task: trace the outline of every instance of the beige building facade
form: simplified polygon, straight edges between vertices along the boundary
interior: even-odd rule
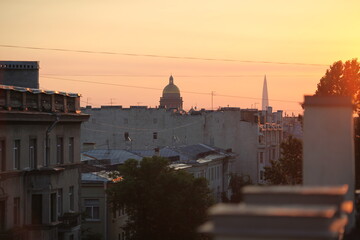
[[[80,190],[80,126],[83,121],[87,120],[88,116],[80,113],[79,102],[81,97],[77,94],[60,93],[49,91],[0,85],[0,233],[0,239],[31,239],[74,240],[80,238],[80,206],[79,202]]]

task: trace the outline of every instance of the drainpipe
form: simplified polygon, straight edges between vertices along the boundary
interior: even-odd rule
[[[107,184],[109,183],[105,182],[104,183],[104,187],[105,197],[105,201],[104,216],[105,220],[104,218],[105,226],[105,238],[103,239],[108,239],[108,227],[109,223],[108,218],[108,204],[107,200],[108,202],[107,195]]]
[[[46,143],[45,142],[46,146],[46,154],[45,159],[46,157],[45,162],[46,166],[48,166],[50,161],[50,152],[49,139],[49,135],[50,133],[53,129],[57,123],[58,123],[60,118],[59,115],[55,114],[56,118],[55,120],[49,127],[46,131],[46,141],[45,139]]]

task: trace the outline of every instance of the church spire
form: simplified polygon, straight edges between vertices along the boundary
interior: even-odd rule
[[[263,86],[262,102],[262,110],[267,110],[267,108],[269,105],[268,95],[267,84],[266,76],[265,74]]]

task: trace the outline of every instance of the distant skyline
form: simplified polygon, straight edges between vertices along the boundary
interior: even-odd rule
[[[300,104],[304,95],[314,94],[317,84],[329,66],[336,61],[358,58],[360,54],[360,32],[356,29],[360,22],[360,2],[355,0],[343,1],[321,0],[287,1],[283,0],[267,1],[234,0],[216,1],[167,1],[163,0],[145,1],[97,1],[87,0],[54,2],[50,1],[2,0],[0,4],[0,60],[29,60],[40,61],[40,88],[63,91],[82,93],[82,106],[89,104],[96,106],[113,104],[122,106],[139,105],[158,106],[163,88],[167,85],[169,76],[173,74],[175,83],[180,89],[186,111],[194,106],[211,109],[211,92],[214,92],[214,108],[225,106],[248,108],[255,107],[261,109],[262,86],[265,73],[267,77],[269,104],[276,110],[283,110],[288,114],[302,112]],[[72,52],[4,47],[4,45],[89,51],[94,53]],[[109,52],[122,54],[103,54],[97,52]]]

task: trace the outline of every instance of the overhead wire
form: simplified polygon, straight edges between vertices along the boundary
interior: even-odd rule
[[[169,55],[147,54],[143,54],[124,52],[100,51],[82,50],[59,48],[39,47],[14,45],[0,44],[0,47],[9,48],[27,49],[32,50],[54,51],[63,52],[70,52],[90,54],[118,55],[136,57],[164,58],[169,59],[192,60],[212,61],[231,62],[236,62],[256,64],[268,64],[291,65],[297,65],[306,66],[321,67],[328,66],[328,64],[309,63],[293,62],[283,62],[273,61],[251,60],[230,59],[224,58],[208,58],[202,57],[180,56]]]
[[[150,78],[155,77],[157,78],[168,77],[168,75],[163,75],[141,74],[56,74],[42,73],[42,76],[62,76],[69,77],[67,76],[76,77],[128,77],[135,77],[133,78],[141,77],[145,77]],[[176,75],[176,77],[183,78],[234,78],[253,77],[264,77],[264,75],[256,74],[243,74],[241,75]],[[312,75],[301,75],[297,74],[287,75],[279,75],[273,74],[270,76],[277,77],[305,77],[318,76],[314,74]]]
[[[74,79],[64,78],[52,77],[48,77],[40,75],[41,77],[45,78],[61,80],[79,82],[83,83],[87,83],[103,85],[115,86],[131,88],[143,89],[152,90],[158,90],[162,91],[164,89],[149,87],[137,86],[121,84],[111,83],[106,83],[93,81]],[[203,92],[183,91],[180,92],[185,93],[191,94],[206,95],[212,95],[222,97],[239,98],[244,99],[248,99],[261,100],[261,98],[249,97],[231,95],[219,94],[214,94],[210,92],[209,93]],[[267,99],[273,101],[286,102],[299,103],[299,101],[289,100],[269,99]]]

